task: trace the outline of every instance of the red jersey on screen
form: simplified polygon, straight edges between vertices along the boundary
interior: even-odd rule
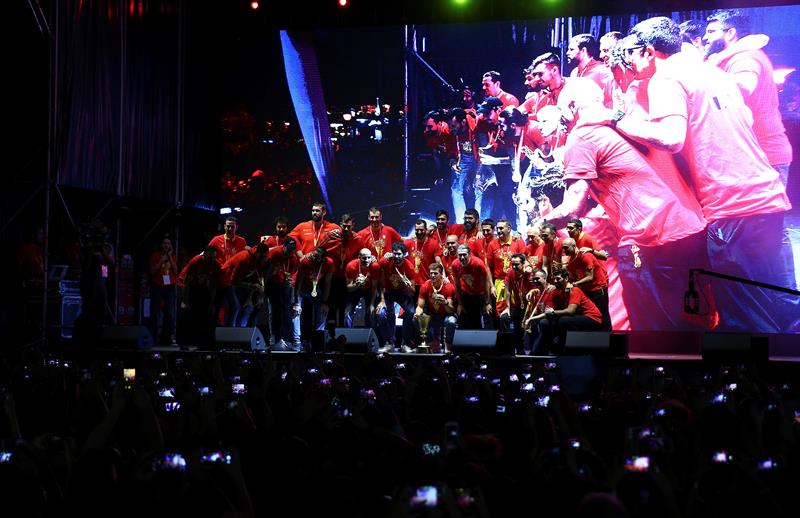
[[[431,237],[427,237],[420,241],[415,238],[403,240],[408,251],[409,257],[413,262],[415,275],[414,278],[415,284],[422,285],[429,277],[429,266],[435,259],[435,257],[439,251],[438,243],[434,241]]]
[[[336,277],[345,277],[345,270],[350,261],[358,257],[360,249],[365,248],[362,238],[358,234],[354,233],[347,239],[343,238],[339,241],[340,245],[328,255],[334,260],[334,270],[333,275]]]
[[[330,252],[336,249],[339,245],[339,240],[329,237],[334,230],[341,231],[339,226],[323,219],[319,227],[315,226],[313,220],[300,223],[288,234],[297,241],[297,249],[304,255],[313,251],[318,247],[323,247],[326,251]]]
[[[509,268],[506,272],[505,281],[509,295],[510,307],[515,308],[524,308],[527,304],[526,295],[533,289],[532,274],[524,271],[518,274],[513,268]]]
[[[589,271],[593,270],[594,277],[590,283],[583,283],[579,286],[586,292],[590,292],[608,287],[608,279],[606,271],[595,257],[590,253],[584,253],[578,252],[575,257],[570,257],[567,266],[567,270],[570,278],[573,282],[586,277]]]
[[[571,70],[570,77],[582,77],[590,79],[598,85],[604,93],[604,105],[610,109],[613,104],[613,91],[615,83],[611,69],[602,62],[592,58],[584,67],[577,66]]]
[[[348,282],[355,281],[359,275],[364,275],[366,278],[362,288],[361,287],[358,291],[369,293],[372,288],[374,281],[380,278],[381,272],[378,262],[372,262],[369,266],[365,267],[361,265],[360,259],[353,259],[347,264],[345,272],[345,277]]]
[[[444,154],[448,157],[453,158],[457,157],[456,139],[450,132],[449,128],[445,122],[439,122],[437,124],[439,132],[425,135],[425,145],[429,148]]]
[[[322,284],[318,284],[324,281],[326,275],[333,272],[334,268],[333,261],[330,257],[326,257],[317,264],[313,264],[306,258],[300,259],[295,278],[296,284],[299,278],[301,283],[297,287],[303,291],[312,291],[314,283],[316,280],[318,290],[322,290]]]
[[[423,299],[425,303],[426,313],[433,315],[447,315],[446,304],[441,303],[431,300],[432,295],[436,292],[445,297],[445,299],[455,299],[455,289],[453,283],[442,283],[441,287],[437,290],[435,289],[431,280],[427,280],[420,288],[419,298]]]
[[[474,256],[469,256],[468,262],[464,266],[457,258],[452,264],[452,273],[454,278],[454,282],[460,282],[459,286],[462,292],[469,295],[478,295],[487,293],[485,289],[488,272],[484,263],[478,258]]]
[[[563,290],[555,289],[552,298],[553,307],[560,310],[568,307],[568,305],[575,304],[577,308],[574,316],[586,316],[599,323],[602,322],[602,315],[596,306],[579,287],[573,287],[568,294]]]
[[[499,238],[494,240],[489,246],[487,250],[487,258],[486,263],[495,280],[504,280],[506,271],[510,266],[511,256],[517,253],[525,253],[525,247],[524,242],[520,239],[512,237],[508,242],[501,242]]]
[[[232,240],[228,240],[224,234],[213,237],[209,243],[209,246],[214,246],[217,250],[216,260],[221,265],[246,248],[246,242],[244,238],[237,235]]]
[[[403,275],[413,282],[414,278],[414,264],[407,257],[398,266],[393,259],[387,260],[383,259],[378,262],[383,281],[383,286],[384,290],[408,290],[402,278]]]
[[[564,162],[564,181],[583,179],[589,181],[590,196],[603,206],[611,222],[618,230],[621,245],[657,246],[692,235],[703,230],[706,225],[699,204],[686,184],[673,169],[656,170],[637,148],[610,127],[594,126],[573,128],[568,138]]]
[[[289,278],[293,278],[297,270],[299,262],[297,255],[293,252],[287,255],[285,254],[282,246],[270,248],[268,255],[268,265],[269,275],[266,282],[282,284]]]
[[[358,232],[363,244],[363,248],[368,248],[377,259],[382,259],[385,254],[392,251],[392,244],[398,242],[402,242],[402,238],[396,230],[387,225],[381,225],[380,230],[374,230],[372,226],[368,226]]]
[[[501,100],[502,104],[502,110],[509,106],[519,106],[519,102],[517,98],[513,95],[507,92],[501,90],[497,97],[497,98]]]
[[[659,120],[669,116],[684,117],[688,123],[687,134],[681,154],[687,163],[692,184],[706,219],[710,222],[726,218],[783,212],[791,208],[784,186],[777,172],[771,167],[752,130],[752,115],[744,103],[737,85],[730,76],[718,68],[683,53],[678,53],[668,57],[650,81],[648,87],[651,120]]]
[[[44,264],[42,250],[38,244],[32,243],[25,243],[18,249],[16,257],[16,269],[18,273],[29,275],[41,275],[44,270]]]

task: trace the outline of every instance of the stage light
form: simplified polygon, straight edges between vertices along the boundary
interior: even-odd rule
[[[250,3],[250,7],[254,10],[257,10],[259,7],[260,6],[258,1],[253,1]]]
[[[342,7],[346,7],[348,3],[348,0],[338,0],[338,4]]]
[[[463,6],[469,3],[469,0],[452,0],[453,4],[454,4],[458,6]]]

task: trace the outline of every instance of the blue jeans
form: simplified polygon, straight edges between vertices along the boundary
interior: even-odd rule
[[[402,338],[403,343],[409,345],[413,336],[413,327],[412,320],[415,309],[415,305],[412,299],[413,295],[403,290],[386,290],[384,296],[386,307],[376,314],[378,336],[382,343],[394,343],[395,335],[395,303],[403,309]]]
[[[711,271],[717,272],[783,287],[794,287],[794,274],[786,265],[782,256],[786,251],[783,241],[784,229],[783,223],[784,213],[776,213],[718,220],[709,224],[707,228],[707,246]],[[797,332],[800,321],[800,297],[726,280],[712,278],[715,297],[720,313],[720,330],[770,333]]]
[[[474,178],[478,165],[471,153],[462,152],[460,159],[460,170],[458,171],[451,167],[451,193],[453,208],[453,216],[454,220],[460,218],[464,213],[467,207],[465,196],[466,190]]]

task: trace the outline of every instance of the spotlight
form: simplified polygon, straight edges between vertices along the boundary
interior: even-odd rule
[[[348,0],[338,0],[338,4],[342,7],[346,7],[348,3]]]
[[[250,7],[254,10],[257,10],[260,6],[258,1],[253,1],[250,3]]]

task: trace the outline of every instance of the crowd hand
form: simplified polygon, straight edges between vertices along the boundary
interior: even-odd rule
[[[544,310],[544,313],[550,315],[548,314],[553,314],[555,310],[554,309],[550,307],[546,307]]]
[[[565,287],[566,290],[570,290],[574,287],[572,283],[570,282],[568,282]]]

